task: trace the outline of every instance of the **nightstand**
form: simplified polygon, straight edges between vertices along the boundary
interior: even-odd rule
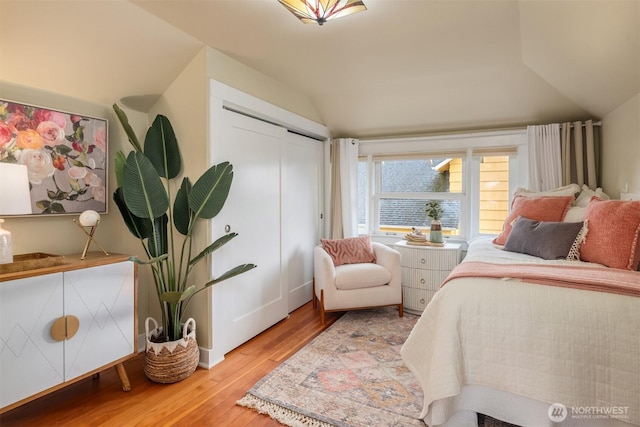
[[[460,262],[461,254],[461,244],[447,243],[443,247],[410,245],[405,241],[400,241],[393,246],[401,255],[401,277],[405,310],[410,313],[421,314],[441,284],[455,266]]]

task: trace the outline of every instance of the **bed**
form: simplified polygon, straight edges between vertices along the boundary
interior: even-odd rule
[[[597,245],[604,257],[611,255],[610,244],[631,244],[627,268],[614,268],[601,263],[561,259],[545,259],[518,251],[513,252],[496,243],[496,239],[478,238],[470,242],[466,257],[445,281],[426,308],[401,350],[403,360],[418,379],[424,392],[423,410],[420,416],[428,426],[477,426],[477,412],[520,426],[621,426],[640,425],[640,274],[638,270],[638,234],[640,230],[640,205],[621,205],[616,200],[616,210],[621,206],[631,213],[628,227],[635,231],[630,234],[616,226],[607,232],[617,234],[608,242],[602,234],[602,219],[592,214],[597,210],[590,205],[583,218],[591,218],[586,239],[581,239],[582,247]],[[602,214],[612,222],[620,218],[610,213],[611,202]],[[505,224],[517,225],[509,217]],[[559,217],[567,217],[568,207]],[[514,212],[517,218],[523,217],[522,212]]]

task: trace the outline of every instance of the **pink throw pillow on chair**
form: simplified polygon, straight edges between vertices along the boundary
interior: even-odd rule
[[[362,236],[352,238],[328,240],[329,239],[321,239],[321,244],[323,248],[331,257],[335,266],[346,264],[367,263],[375,263],[376,259],[371,242],[370,236]]]

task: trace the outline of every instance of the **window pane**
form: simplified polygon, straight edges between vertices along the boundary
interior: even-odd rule
[[[389,160],[381,161],[381,193],[398,192],[461,192],[462,188],[461,159],[442,159],[404,160]]]
[[[358,175],[357,190],[357,199],[358,207],[357,219],[358,225],[366,225],[366,187],[366,171],[367,161],[358,161],[358,167],[357,171]]]
[[[501,231],[509,210],[509,156],[484,156],[480,165],[479,224],[479,232],[489,234],[499,234]]]
[[[380,227],[382,231],[386,229],[391,232],[393,228],[404,227],[408,228],[415,227],[427,230],[431,224],[431,219],[427,218],[425,211],[425,205],[428,200],[384,198],[380,200]],[[439,200],[443,213],[441,220],[444,234],[458,234],[460,219],[460,200]]]

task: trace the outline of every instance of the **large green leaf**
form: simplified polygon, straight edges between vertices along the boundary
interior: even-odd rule
[[[152,258],[148,260],[142,260],[135,256],[131,256],[130,255],[129,260],[137,264],[142,265],[149,265],[158,263],[163,261],[168,258],[168,254],[165,254],[161,256],[156,258]]]
[[[143,218],[157,218],[165,214],[169,206],[169,202],[167,194],[161,180],[153,166],[143,153],[134,151],[129,154],[123,169],[123,190],[124,198],[127,208],[136,216]]]
[[[174,224],[177,231],[186,236],[188,232],[190,223],[194,213],[190,210],[188,202],[188,196],[192,187],[188,177],[184,177],[182,183],[182,184],[176,195],[173,208]]]
[[[189,195],[189,205],[198,218],[210,219],[216,216],[220,211],[224,205],[228,196],[233,177],[233,166],[228,162],[223,162],[208,169],[193,186],[193,188]]]
[[[162,115],[157,115],[152,125],[148,130],[145,139],[144,148],[144,152],[153,165],[159,175],[164,178],[169,179],[175,178],[181,172],[181,157],[177,140],[174,131],[168,118]]]
[[[117,187],[122,187],[123,183],[123,173],[124,165],[126,161],[126,155],[121,151],[117,151],[114,160],[114,168],[116,179]]]
[[[220,276],[210,281],[205,284],[205,288],[213,285],[241,274],[250,270],[258,266],[254,264],[243,264],[238,266],[226,272]]]
[[[219,238],[200,253],[195,257],[189,261],[189,265],[194,265],[213,252],[234,238],[239,234],[236,233],[229,233]]]
[[[123,196],[122,188],[117,188],[113,195],[113,198],[129,231],[135,236],[140,239],[144,239],[150,236],[152,232],[152,224],[150,219],[137,217],[130,212],[126,206]]]
[[[245,264],[239,265],[230,270],[226,272],[220,276],[206,283],[205,283],[203,287],[195,291],[194,293],[198,293],[205,290],[207,288],[223,281],[244,273],[248,271],[257,267],[257,265],[248,263],[249,264]]]
[[[163,301],[172,304],[176,304],[183,301],[188,298],[196,292],[196,286],[192,285],[188,287],[188,288],[181,292],[177,291],[171,292],[163,292],[159,298]]]
[[[113,104],[113,108],[120,122],[122,127],[127,135],[129,141],[136,150],[141,152],[142,148],[136,135],[128,122],[128,118],[123,110],[121,110],[117,104]]]
[[[158,257],[168,253],[168,232],[167,227],[168,221],[168,217],[166,214],[153,220],[153,231],[149,237],[148,242],[148,249],[152,257]]]

